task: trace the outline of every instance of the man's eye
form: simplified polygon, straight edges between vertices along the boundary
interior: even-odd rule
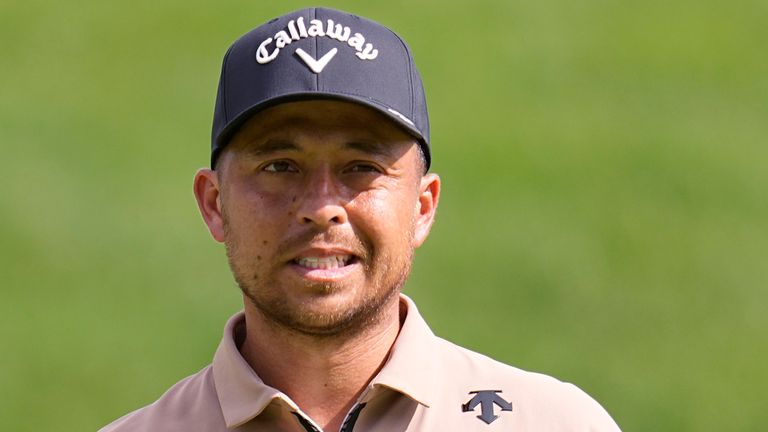
[[[284,161],[278,161],[276,162],[272,162],[264,166],[263,170],[269,172],[296,172],[297,170],[290,162]]]
[[[359,163],[351,166],[348,170],[350,172],[360,173],[371,172],[380,172],[380,169],[376,166],[372,164]]]

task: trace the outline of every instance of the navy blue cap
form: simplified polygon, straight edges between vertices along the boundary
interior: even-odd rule
[[[409,49],[404,41],[389,29],[370,20],[337,10],[322,8],[309,8],[297,11],[272,20],[248,32],[233,43],[224,57],[214,113],[212,133],[211,166],[215,166],[216,159],[240,126],[254,114],[271,106],[290,101],[318,99],[335,99],[353,102],[376,109],[414,136],[422,148],[428,169],[431,161],[429,145],[429,122],[423,86]]]

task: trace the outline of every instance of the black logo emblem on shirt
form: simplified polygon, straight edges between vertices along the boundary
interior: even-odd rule
[[[474,411],[478,404],[481,408],[481,414],[476,416],[479,419],[483,421],[487,424],[490,424],[498,418],[498,416],[494,414],[494,405],[498,405],[501,409],[501,411],[512,411],[512,404],[497,394],[502,392],[499,390],[481,390],[468,392],[475,395],[469,401],[462,405],[462,412],[469,412]]]

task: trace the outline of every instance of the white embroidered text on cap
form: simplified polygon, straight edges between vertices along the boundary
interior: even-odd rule
[[[343,42],[356,50],[355,56],[363,60],[374,60],[378,55],[378,50],[370,43],[366,43],[365,37],[359,33],[352,34],[351,28],[327,19],[325,28],[322,21],[314,19],[309,22],[309,27],[306,27],[303,16],[295,20],[290,20],[286,29],[278,31],[274,36],[266,39],[260,44],[256,52],[256,61],[260,64],[266,64],[275,59],[283,48],[295,41],[310,37],[328,37]],[[273,41],[275,49],[270,52],[269,48]]]

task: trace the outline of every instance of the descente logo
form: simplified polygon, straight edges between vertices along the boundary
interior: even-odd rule
[[[346,43],[357,51],[355,55],[359,58],[365,60],[373,60],[378,56],[378,50],[370,43],[366,43],[365,37],[358,32],[351,35],[352,31],[348,26],[343,26],[328,18],[325,27],[322,21],[314,19],[309,22],[309,27],[306,27],[303,16],[289,21],[287,30],[281,30],[272,37],[265,39],[259,46],[256,53],[256,59],[259,64],[269,63],[277,57],[281,49],[295,41],[310,37],[327,37]],[[274,48],[270,53],[270,47],[274,40]]]

